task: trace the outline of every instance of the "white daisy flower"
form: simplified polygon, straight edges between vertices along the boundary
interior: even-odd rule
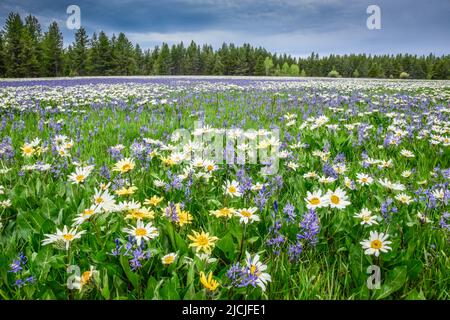
[[[373,216],[371,212],[371,211],[366,208],[363,208],[360,212],[354,215],[355,218],[361,219],[361,223],[359,224],[363,225],[367,224],[368,225],[378,224],[377,220],[377,216]]]
[[[322,195],[322,190],[318,190],[311,193],[309,190],[307,193],[307,197],[303,199],[306,201],[307,205],[306,205],[308,209],[313,209],[318,208],[325,207],[329,205],[329,198],[325,196]]]
[[[62,243],[65,245],[65,249],[68,250],[70,245],[73,240],[81,238],[81,235],[87,232],[83,230],[79,232],[77,232],[77,228],[73,228],[69,230],[68,229],[66,225],[64,225],[63,230],[59,230],[58,227],[55,234],[45,234],[46,238],[46,239],[42,240],[42,245],[46,245],[54,243]]]
[[[231,196],[232,197],[238,197],[242,196],[242,194],[239,190],[239,184],[237,181],[233,180],[231,181],[227,181],[225,185],[223,187],[226,194]]]
[[[152,222],[148,222],[146,225],[142,220],[137,220],[137,225],[135,226],[131,226],[130,224],[130,228],[123,228],[122,231],[134,237],[138,246],[141,244],[142,240],[148,241],[157,237],[159,234],[158,230],[154,227],[152,226]]]
[[[373,178],[366,174],[362,173],[358,173],[357,176],[357,182],[362,185],[365,186],[365,185],[369,185],[373,183]]]
[[[258,210],[257,209],[256,207],[253,207],[251,208],[237,209],[235,214],[240,218],[240,223],[245,223],[243,224],[251,223],[256,221],[260,221],[260,217],[254,213]]]
[[[370,231],[370,238],[367,240],[361,241],[360,243],[365,250],[365,254],[368,255],[374,255],[377,257],[379,256],[380,252],[386,252],[390,250],[392,250],[392,248],[387,246],[393,242],[385,240],[390,236],[388,235],[383,233],[379,233],[376,231]]]
[[[333,208],[342,209],[351,204],[348,200],[348,195],[347,197],[346,192],[338,187],[335,191],[328,190],[328,191],[326,195],[327,196],[330,207]]]

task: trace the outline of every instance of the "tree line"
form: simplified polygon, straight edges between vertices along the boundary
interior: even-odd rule
[[[99,76],[128,75],[249,75],[355,77],[389,78],[440,79],[450,79],[450,55],[437,56],[433,54],[419,56],[410,54],[382,55],[351,54],[347,55],[332,55],[321,57],[315,52],[305,58],[296,58],[289,55],[269,53],[266,49],[245,44],[241,46],[225,43],[215,51],[211,45],[199,45],[192,41],[186,47],[183,42],[171,45],[164,43],[151,49],[143,50],[138,44],[133,45],[123,32],[110,38],[102,31],[89,37],[83,26],[76,31],[73,43],[64,49],[62,34],[56,22],[50,24],[44,33],[37,18],[29,14],[23,21],[18,13],[10,13],[0,34],[0,77],[9,77]]]

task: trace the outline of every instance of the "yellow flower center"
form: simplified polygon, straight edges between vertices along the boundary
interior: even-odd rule
[[[364,215],[362,218],[363,220],[367,222],[368,221],[372,218],[371,217],[370,215]]]
[[[95,197],[95,203],[97,204],[99,204],[105,201],[103,199],[102,197],[97,197],[96,199]]]
[[[84,209],[83,216],[89,216],[93,214],[94,212],[94,210],[90,209],[86,209],[85,211]]]
[[[75,178],[77,182],[82,182],[85,178],[86,177],[82,174],[78,175],[75,177]]]
[[[241,215],[248,218],[252,216],[252,213],[246,210],[242,210],[240,213]]]
[[[339,204],[340,200],[340,198],[338,196],[334,195],[333,194],[330,198],[330,201],[334,204]]]
[[[199,246],[207,246],[209,243],[209,241],[207,237],[203,235],[200,235],[198,236],[196,241]]]
[[[368,179],[364,177],[360,180],[364,183],[365,183],[369,180]]]
[[[252,274],[256,274],[255,273],[257,269],[256,265],[251,265],[250,269],[250,273]]]
[[[131,212],[132,216],[138,219],[141,219],[145,217],[145,213],[139,210],[132,210]]]
[[[129,171],[130,169],[131,171],[131,165],[129,164],[124,164],[122,167],[122,171],[125,172]]]
[[[135,231],[135,235],[138,236],[146,236],[147,234],[147,230],[144,228],[137,228]]]
[[[227,208],[223,208],[219,210],[219,215],[222,216],[229,216],[231,214],[231,210]]]
[[[377,249],[380,249],[382,246],[382,242],[379,240],[373,240],[370,245],[371,247],[371,248],[379,250]]]
[[[74,236],[75,235],[69,234],[64,234],[63,237],[65,241],[69,241],[73,240]]]
[[[229,192],[232,193],[236,193],[237,189],[233,186],[230,186],[228,189]]]
[[[164,264],[169,264],[173,263],[174,259],[174,257],[172,256],[168,256],[164,258]]]
[[[33,147],[29,146],[25,146],[23,149],[23,152],[28,155],[33,153],[34,151]]]
[[[321,204],[320,203],[320,199],[317,197],[315,197],[309,200],[310,204],[315,205]]]
[[[214,166],[212,165],[208,165],[207,168],[208,171],[212,171],[214,168]]]

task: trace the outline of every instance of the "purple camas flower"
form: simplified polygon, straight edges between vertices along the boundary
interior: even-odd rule
[[[13,159],[15,154],[14,151],[12,144],[12,140],[9,136],[5,136],[0,144],[0,160],[4,160],[4,161]]]
[[[99,172],[102,177],[107,180],[111,179],[110,178],[110,171],[107,165],[104,165],[100,167]]]
[[[166,192],[170,191],[172,189],[177,190],[181,190],[183,186],[181,181],[177,174],[173,174],[169,169],[167,172],[167,175],[169,179],[169,183],[166,183],[165,188]]]
[[[250,285],[251,285],[256,288],[256,281],[258,280],[258,276],[251,273],[248,267],[243,267],[238,263],[234,263],[231,267],[227,272],[227,276],[231,281],[232,286],[237,287],[246,287]]]
[[[329,177],[338,178],[338,175],[334,169],[330,164],[326,163],[324,163],[322,170],[322,171],[324,175]]]
[[[178,222],[179,220],[178,213],[177,215],[176,205],[172,202],[170,202],[165,210],[165,213],[168,218],[173,222]]]
[[[295,219],[295,207],[289,202],[287,202],[283,209],[283,213],[287,215],[287,218],[286,218],[288,222],[293,222]]]
[[[132,253],[132,259],[129,260],[130,266],[131,266],[131,270],[134,271],[139,268],[143,266],[142,265],[141,261],[147,260],[151,257],[151,253],[149,251],[145,252],[143,250],[143,242],[140,247],[136,248]]]
[[[127,243],[124,246],[118,238],[114,240],[115,244],[115,248],[111,250],[111,255],[116,257],[123,256],[128,257],[130,266],[132,271],[134,271],[141,267],[142,267],[142,261],[148,260],[151,256],[151,252],[149,250],[145,250],[146,244],[147,243],[143,242],[138,246],[134,238],[129,235]]]
[[[301,243],[299,242],[298,242],[295,244],[290,245],[288,249],[288,253],[289,261],[294,262],[298,261],[300,257],[303,250],[303,247]]]
[[[391,218],[391,213],[395,213],[398,211],[397,207],[393,206],[393,201],[391,198],[387,198],[387,200],[381,204],[380,210],[382,215],[385,220],[387,220]]]
[[[266,186],[263,186],[258,192],[255,196],[254,201],[255,205],[258,206],[260,212],[262,212],[268,200],[268,198],[270,195],[270,194],[267,187],[266,189]]]
[[[17,258],[13,260],[13,261],[10,265],[10,269],[11,270],[7,271],[15,274],[15,280],[14,285],[20,288],[30,283],[34,282],[34,277],[32,276],[27,276],[25,279],[25,274],[29,273],[29,271],[25,269],[26,265],[28,261],[26,257],[23,253],[20,253]]]
[[[314,210],[310,210],[305,214],[304,214],[300,224],[301,231],[297,235],[297,239],[306,241],[308,243],[313,246],[317,243],[318,239],[318,235],[320,231],[320,227],[317,215]]]
[[[23,270],[22,266],[21,265],[21,260],[19,259],[15,259],[17,260],[12,260],[14,261],[10,264],[10,268],[9,272],[13,273],[17,273]]]
[[[121,253],[121,251],[123,247],[120,243],[120,240],[116,238],[114,241],[116,246],[114,247],[116,248],[112,249],[111,254],[116,257],[120,255]]]
[[[450,231],[450,213],[446,212],[444,212],[441,217],[439,223],[440,227],[449,231]]]

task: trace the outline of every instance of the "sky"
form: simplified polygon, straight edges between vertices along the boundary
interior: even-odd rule
[[[210,44],[217,49],[224,42],[232,42],[238,45],[249,43],[254,46],[261,46],[272,52],[289,54],[298,57],[305,57],[314,51],[320,55],[360,53],[373,54],[395,54],[399,53],[424,54],[450,54],[450,0],[444,0],[296,0],[103,0],[95,1],[73,0],[0,0],[0,22],[2,27],[9,12],[19,12],[24,18],[28,13],[36,16],[45,30],[52,21],[57,21],[63,34],[65,47],[72,42],[75,30],[71,30],[66,27],[66,21],[69,16],[66,12],[68,6],[73,4],[80,6],[81,16],[81,24],[90,34],[104,30],[109,36],[123,31],[134,44],[139,43],[142,48],[151,48],[164,42],[169,44],[183,42],[188,45],[192,39],[199,44]],[[380,9],[381,29],[368,30],[366,22],[370,15],[366,12],[368,5],[377,5]]]

